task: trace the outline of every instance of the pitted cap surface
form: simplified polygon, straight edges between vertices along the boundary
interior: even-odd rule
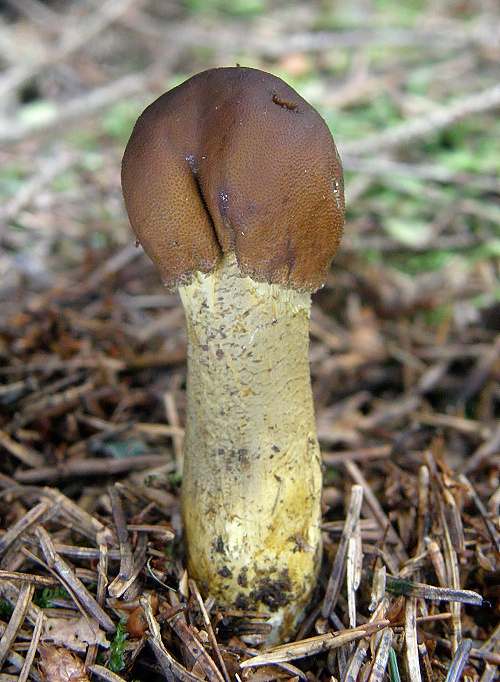
[[[224,253],[234,252],[241,272],[260,282],[274,283],[305,291],[313,291],[322,286],[341,237],[344,223],[344,198],[342,165],[329,129],[315,109],[279,78],[255,69],[236,67],[212,69],[196,75],[157,99],[139,117],[125,151],[122,166],[122,188],[129,218],[138,239],[168,285],[187,283],[194,272],[211,272],[216,269]]]

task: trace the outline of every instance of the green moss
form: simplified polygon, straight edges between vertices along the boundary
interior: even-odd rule
[[[126,621],[124,618],[119,621],[116,633],[114,638],[110,645],[109,654],[109,662],[108,666],[110,670],[117,673],[121,671],[125,668],[125,662],[124,658],[125,652],[125,646],[128,634],[125,630]]]
[[[53,600],[60,599],[69,599],[69,594],[66,589],[60,586],[56,586],[53,588],[44,588],[41,593],[41,595],[35,597],[34,601],[39,607],[44,609],[49,608],[53,608],[54,606]]]
[[[12,615],[14,609],[12,605],[8,601],[4,599],[0,599],[0,615],[2,618],[9,619]]]

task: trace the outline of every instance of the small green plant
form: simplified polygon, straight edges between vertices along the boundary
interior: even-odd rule
[[[389,651],[389,658],[390,682],[401,682],[396,654],[392,646]]]
[[[261,0],[185,0],[184,4],[192,13],[226,13],[238,17],[244,17],[251,16],[262,13],[266,8],[265,3]]]
[[[37,597],[35,597],[34,602],[41,608],[53,608],[54,606],[53,600],[58,599],[62,599],[69,598],[69,595],[65,588],[61,586],[57,586],[53,588],[47,587],[43,589],[41,595]]]
[[[3,599],[1,600],[0,601],[0,616],[4,617],[5,618],[10,618],[14,610],[12,605],[7,600]]]
[[[180,485],[181,481],[182,481],[182,477],[181,475],[176,473],[173,473],[168,476],[168,480],[171,486],[175,487],[179,485]]]
[[[116,672],[122,671],[125,667],[124,657],[125,651],[125,645],[128,634],[125,630],[126,619],[122,618],[118,624],[115,636],[110,646],[109,664],[108,666],[111,671]]]

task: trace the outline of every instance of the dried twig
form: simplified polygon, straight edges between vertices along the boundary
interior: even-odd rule
[[[124,512],[118,492],[115,486],[108,486],[107,491],[111,504],[112,512],[119,545],[121,558],[120,565],[120,570],[116,580],[109,588],[111,596],[121,596],[116,594],[113,586],[116,581],[128,581],[131,576],[133,568],[132,559],[132,554]]]
[[[97,569],[97,580],[96,601],[103,608],[105,604],[106,592],[108,581],[107,577],[108,571],[108,560],[109,556],[108,547],[105,541],[105,533],[99,533],[97,539],[99,546],[99,559]],[[94,664],[98,653],[98,644],[91,644],[87,650],[85,662],[86,668],[93,664]]]
[[[466,460],[461,467],[462,473],[467,474],[473,471],[481,465],[487,458],[500,451],[500,424],[495,430],[491,437],[476,450],[471,457]]]
[[[12,455],[28,466],[36,469],[43,466],[45,464],[43,456],[32,448],[28,446],[21,444],[14,440],[7,434],[0,429],[0,446],[6,449]]]
[[[142,470],[161,465],[165,461],[165,457],[161,455],[136,455],[124,459],[104,458],[88,458],[84,460],[72,460],[55,467],[41,467],[33,470],[17,471],[15,475],[17,481],[31,484],[35,483],[61,481],[66,479],[84,475],[95,476],[104,475],[114,475],[136,470]]]
[[[38,59],[33,61],[32,64],[16,65],[4,74],[0,82],[0,96],[2,100],[8,97],[10,92],[21,87],[23,83],[32,78],[43,69],[68,57],[101,32],[138,0],[128,0],[124,2],[120,0],[107,0],[98,6],[94,12],[89,12],[85,18],[79,21],[74,18],[62,22],[59,39],[55,47],[44,54],[38,54]]]
[[[352,155],[373,155],[379,152],[397,148],[414,143],[418,140],[426,139],[444,129],[464,119],[500,108],[500,85],[496,85],[480,92],[465,96],[446,105],[437,106],[427,114],[405,122],[395,127],[354,142],[339,143],[340,152]]]
[[[55,571],[68,591],[73,597],[78,606],[82,606],[91,616],[94,616],[99,623],[107,632],[111,633],[115,632],[116,628],[113,622],[86,589],[69,565],[58,555],[48,534],[40,525],[36,530],[40,545],[46,559],[48,568]]]
[[[134,74],[125,76],[107,85],[96,88],[83,96],[77,97],[62,106],[51,115],[35,124],[25,124],[17,122],[4,123],[0,132],[0,145],[13,144],[37,135],[45,135],[60,131],[62,127],[75,124],[84,117],[89,117],[94,115],[122,99],[131,97],[147,90],[147,84],[150,78],[150,71],[143,74]]]
[[[370,643],[368,639],[364,639],[359,641],[352,655],[345,673],[345,682],[355,682],[358,678],[359,672],[366,656]],[[369,623],[376,622],[385,618],[389,603],[387,598],[383,597],[378,603],[372,614]],[[372,589],[372,601],[375,601],[375,595]]]
[[[224,678],[212,659],[205,649],[196,631],[186,624],[184,614],[181,611],[166,619],[169,624],[189,652],[194,662],[200,666],[204,674],[210,682],[224,682]]]
[[[0,211],[0,241],[2,238],[2,222],[6,224],[13,220],[17,215],[31,200],[35,196],[46,186],[63,173],[75,163],[78,157],[74,154],[63,152],[57,153],[57,149],[54,154],[49,159],[44,161],[39,170],[30,180],[24,183],[16,194],[10,198]]]
[[[0,539],[0,556],[2,556],[17,539],[32,526],[40,522],[47,513],[52,507],[48,503],[42,501],[31,509],[6,531],[4,535]]]
[[[0,580],[12,580],[23,583],[28,583],[32,584],[36,587],[46,586],[51,588],[59,583],[56,579],[37,575],[5,570],[0,569]]]
[[[106,682],[125,682],[125,678],[122,677],[105,667],[101,665],[95,664],[90,664],[88,667],[90,671],[98,677]]]
[[[427,599],[435,601],[443,601],[453,603],[460,603],[481,606],[483,602],[482,596],[476,592],[469,590],[437,587],[411,581],[388,575],[386,578],[386,583],[387,590],[394,594],[411,596],[417,598]]]

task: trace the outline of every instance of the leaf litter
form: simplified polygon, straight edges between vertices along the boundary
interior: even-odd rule
[[[42,3],[12,3],[7,29],[12,43],[36,28],[44,59],[28,66],[15,50],[0,80],[1,93],[21,92],[32,81],[47,109],[18,105],[20,116],[7,119],[0,137],[4,185],[11,188],[1,213],[0,304],[0,651],[2,679],[61,679],[234,681],[416,680],[498,680],[500,664],[500,427],[500,330],[498,242],[498,180],[484,152],[481,172],[472,171],[478,119],[494,129],[498,95],[492,68],[499,56],[493,32],[499,17],[478,13],[474,30],[453,16],[434,15],[438,29],[414,27],[381,35],[375,21],[356,31],[335,31],[337,55],[330,49],[329,30],[317,31],[315,9],[268,7],[276,22],[266,26],[233,16],[226,25],[173,3],[106,2],[76,19],[76,6],[57,11]],[[214,64],[193,49],[200,41],[222,50],[229,64],[239,60],[238,50],[246,50],[260,66],[279,69],[288,79],[303,78],[336,131],[331,108],[341,110],[339,147],[349,176],[347,232],[324,289],[315,296],[311,322],[311,372],[324,469],[323,518],[324,558],[320,581],[306,618],[293,642],[264,651],[265,618],[249,611],[223,610],[191,580],[184,567],[179,502],[185,398],[186,335],[179,296],[163,289],[152,267],[132,242],[119,196],[117,173],[121,151],[133,119],[161,83]],[[365,106],[372,99],[387,112],[393,108],[403,120],[386,131],[369,129]],[[340,68],[339,53],[351,69],[340,78],[314,84],[314,74]],[[82,98],[71,85],[76,55],[83,56],[80,76],[88,90]],[[118,104],[107,119],[105,134],[86,122]],[[126,50],[144,67],[124,74]],[[454,77],[446,76],[433,53],[444,55]],[[86,138],[72,148],[65,135],[77,131]],[[451,131],[473,123],[456,146]],[[423,40],[430,53],[424,70],[418,48]],[[167,58],[163,48],[166,35],[177,37]],[[427,96],[410,91],[429,78]],[[303,31],[288,34],[299,12]],[[348,139],[355,126],[367,133],[360,139]],[[103,36],[113,37],[116,53],[110,53]],[[359,51],[361,33],[371,55]],[[65,35],[68,21],[77,29]]]

